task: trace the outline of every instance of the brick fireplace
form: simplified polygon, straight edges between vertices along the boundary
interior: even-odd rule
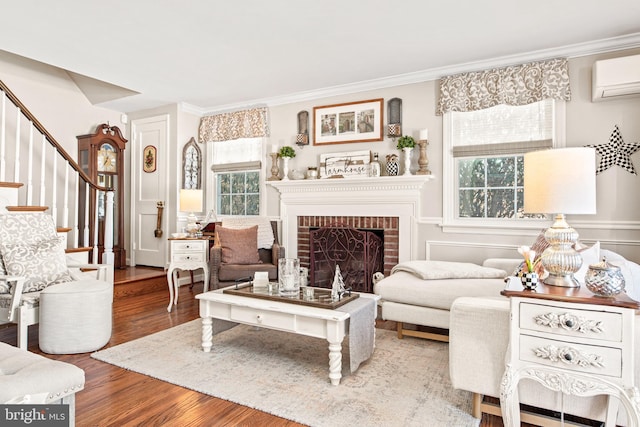
[[[297,256],[300,260],[301,266],[309,267],[310,256],[309,252],[310,248],[310,230],[317,228],[325,227],[336,224],[352,227],[359,230],[380,230],[383,237],[384,256],[383,254],[384,274],[389,275],[391,270],[398,262],[399,244],[399,236],[398,232],[399,218],[395,217],[349,216],[351,217],[339,216],[298,216],[297,243]]]
[[[384,271],[387,275],[396,263],[417,258],[418,244],[417,222],[421,215],[422,189],[425,183],[434,177],[427,175],[418,175],[389,177],[272,181],[266,182],[280,193],[280,213],[282,236],[282,244],[286,247],[286,257],[300,258],[303,265],[309,265],[309,229],[334,223],[343,223],[358,229],[382,229],[384,237]]]

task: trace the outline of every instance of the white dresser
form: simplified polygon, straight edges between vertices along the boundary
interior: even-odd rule
[[[173,305],[177,305],[179,293],[177,275],[178,270],[187,270],[191,272],[198,269],[203,269],[204,275],[204,285],[203,292],[208,291],[209,279],[208,257],[209,251],[209,237],[202,238],[182,238],[178,239],[170,238],[171,261],[167,273],[167,280],[169,288],[170,300],[167,310],[170,312]]]
[[[501,386],[501,406],[505,426],[520,426],[518,383],[523,379],[533,380],[550,389],[569,395],[582,396],[609,395],[609,403],[606,426],[615,426],[618,409],[626,410],[629,425],[640,426],[640,396],[634,382],[634,315],[640,305],[623,294],[610,298],[597,297],[585,288],[565,288],[540,284],[535,291],[525,291],[515,280],[501,293],[511,299],[510,345],[507,355],[507,363]]]

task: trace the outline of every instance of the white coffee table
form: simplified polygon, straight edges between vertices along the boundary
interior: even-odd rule
[[[342,367],[342,342],[346,334],[346,321],[350,317],[349,313],[342,311],[268,300],[224,293],[222,288],[214,291],[207,292],[196,296],[200,301],[200,316],[202,320],[202,347],[204,352],[210,352],[213,344],[213,335],[212,322],[213,318],[289,332],[302,335],[326,339],[329,343],[329,377],[332,384],[337,386],[340,382]],[[360,298],[378,299],[378,295],[368,294],[360,294]]]

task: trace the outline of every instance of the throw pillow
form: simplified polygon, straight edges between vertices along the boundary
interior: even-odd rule
[[[222,222],[222,227],[237,229],[241,229],[251,227],[257,224],[258,228],[257,247],[264,249],[271,249],[275,240],[273,229],[269,218],[260,216],[254,217],[251,216],[247,217],[234,217],[224,218]]]
[[[257,235],[258,225],[252,227],[241,229],[234,229],[222,227],[216,227],[216,232],[219,243],[222,249],[222,262],[229,264],[255,264],[260,263],[258,252],[257,239]]]
[[[4,261],[7,274],[26,277],[23,292],[33,292],[40,291],[49,286],[58,283],[69,282],[73,280],[67,269],[63,237],[55,237],[57,238],[42,241],[34,244],[22,243],[0,243],[0,251]]]

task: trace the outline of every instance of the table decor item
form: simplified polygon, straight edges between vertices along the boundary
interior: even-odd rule
[[[397,176],[399,172],[398,154],[388,154],[386,157],[386,165],[387,175],[392,176]]]
[[[532,290],[536,288],[538,284],[539,280],[539,276],[534,270],[534,261],[536,252],[532,250],[527,246],[520,246],[517,250],[524,258],[525,263],[526,267],[526,271],[523,272],[520,277],[522,284],[525,289]]]
[[[625,280],[620,268],[608,262],[604,256],[601,262],[589,265],[588,271],[585,276],[585,284],[587,288],[597,296],[607,297],[614,296],[625,290]]]
[[[282,258],[278,260],[278,270],[279,292],[279,296],[290,297],[298,297],[300,290],[300,261],[296,258]]]

